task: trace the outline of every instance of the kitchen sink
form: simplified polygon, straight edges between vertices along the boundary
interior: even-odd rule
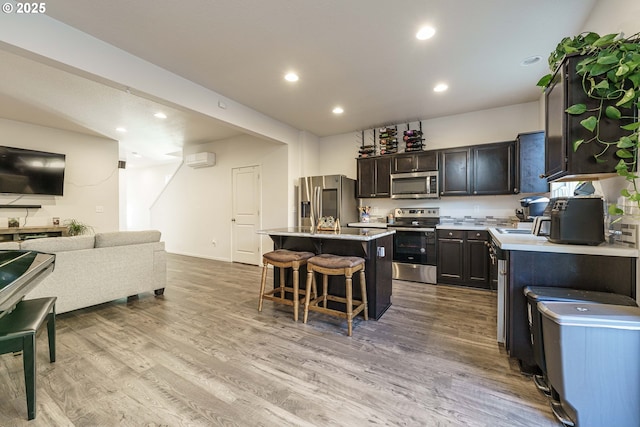
[[[496,229],[499,233],[504,234],[531,234],[531,230],[527,229],[507,228],[498,228]]]

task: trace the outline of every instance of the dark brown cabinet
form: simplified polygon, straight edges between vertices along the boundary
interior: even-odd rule
[[[472,176],[471,191],[472,195],[486,195],[509,194],[517,193],[515,182],[515,172],[516,168],[515,155],[515,141],[510,141],[506,142],[480,145],[472,147],[471,151],[472,159]]]
[[[440,178],[440,196],[462,196],[471,194],[471,178],[472,180],[471,169],[472,165],[470,161],[471,155],[471,151],[468,147],[444,150],[440,154]]]
[[[459,284],[463,281],[464,269],[464,231],[460,230],[437,230],[438,239],[437,256],[437,281],[440,283]]]
[[[489,251],[488,247],[489,241],[489,236],[487,231],[477,231],[466,231],[465,247],[466,271],[464,278],[466,283],[471,286],[483,288],[489,288],[491,274],[490,269]]]
[[[488,289],[490,285],[490,266],[488,245],[489,237],[488,232],[483,230],[438,230],[437,279],[438,283],[468,286]]]
[[[549,191],[549,185],[545,177],[545,133],[541,131],[536,132],[522,133],[518,135],[516,145],[516,156],[517,162],[516,187],[520,193],[544,193]]]
[[[595,155],[603,151],[604,146],[594,141],[580,145],[577,150],[572,149],[574,141],[581,140],[588,141],[592,139],[594,135],[579,123],[593,114],[593,108],[599,107],[599,101],[589,98],[584,92],[582,84],[582,77],[576,73],[576,65],[584,58],[580,56],[568,56],[556,73],[545,93],[545,129],[546,133],[545,148],[546,157],[545,166],[545,173],[548,180],[552,181],[561,178],[579,180],[582,175],[616,176],[615,167],[619,160],[615,155],[616,147],[611,147],[596,161]],[[622,121],[608,119],[604,114],[600,119],[598,130],[602,140],[611,141],[616,141],[630,132],[621,130],[620,126],[632,123],[637,113],[628,109],[622,109],[622,115],[630,118]],[[585,113],[578,115],[569,115],[565,110],[574,104],[585,104],[587,109]]]
[[[498,143],[486,144],[475,146],[443,150],[440,157],[441,175],[441,196],[490,195],[517,193],[516,178],[515,141],[507,141]]]
[[[356,197],[361,198],[375,198],[390,197],[390,183],[391,161],[391,157],[373,157],[369,158],[357,159],[357,193]]]
[[[436,151],[419,151],[421,152],[405,153],[393,156],[392,169],[392,173],[407,173],[414,172],[433,171],[438,170],[438,155]]]

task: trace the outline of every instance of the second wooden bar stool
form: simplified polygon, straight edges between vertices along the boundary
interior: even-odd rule
[[[321,254],[307,260],[307,279],[303,323],[307,322],[309,310],[346,318],[348,326],[348,336],[352,336],[352,320],[358,313],[363,312],[365,320],[368,320],[368,311],[365,274],[365,260],[359,257],[349,256],[340,256],[328,254]],[[328,294],[328,276],[345,275],[345,298]],[[318,295],[312,300],[310,299],[312,283],[315,281],[314,272],[323,273],[323,288],[322,295]],[[352,277],[355,272],[360,272],[361,300],[353,300]],[[345,312],[327,307],[327,301],[333,301],[345,304]]]
[[[263,300],[266,299],[288,305],[292,305],[294,310],[294,321],[298,320],[300,299],[299,280],[299,270],[300,266],[305,265],[309,259],[316,255],[312,252],[298,251],[293,251],[285,249],[279,249],[263,254],[263,268],[260,292],[258,311],[262,311]],[[280,286],[269,291],[265,292],[268,263],[272,265],[280,268]],[[290,267],[293,271],[293,282],[291,286],[285,286],[285,269]],[[289,292],[293,294],[292,300],[285,298],[285,292]],[[274,296],[276,293],[280,293],[279,297]]]

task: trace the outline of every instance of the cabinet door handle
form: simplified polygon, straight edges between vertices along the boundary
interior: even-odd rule
[[[478,233],[477,232],[476,237],[480,237],[480,235],[482,234]]]
[[[453,233],[451,232],[448,233],[449,236],[453,236]]]

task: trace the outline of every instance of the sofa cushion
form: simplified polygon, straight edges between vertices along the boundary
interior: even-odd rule
[[[143,231],[123,231],[113,232],[97,233],[95,236],[95,248],[130,245],[155,242],[159,242],[161,235],[160,231],[154,230],[145,230]]]
[[[0,242],[0,250],[19,250],[20,246],[19,242],[11,241],[7,241],[9,242]]]
[[[23,241],[20,245],[21,249],[38,251],[42,252],[53,253],[78,250],[86,249],[90,249],[94,247],[95,240],[93,235],[88,236],[84,236],[59,237],[32,239]]]

